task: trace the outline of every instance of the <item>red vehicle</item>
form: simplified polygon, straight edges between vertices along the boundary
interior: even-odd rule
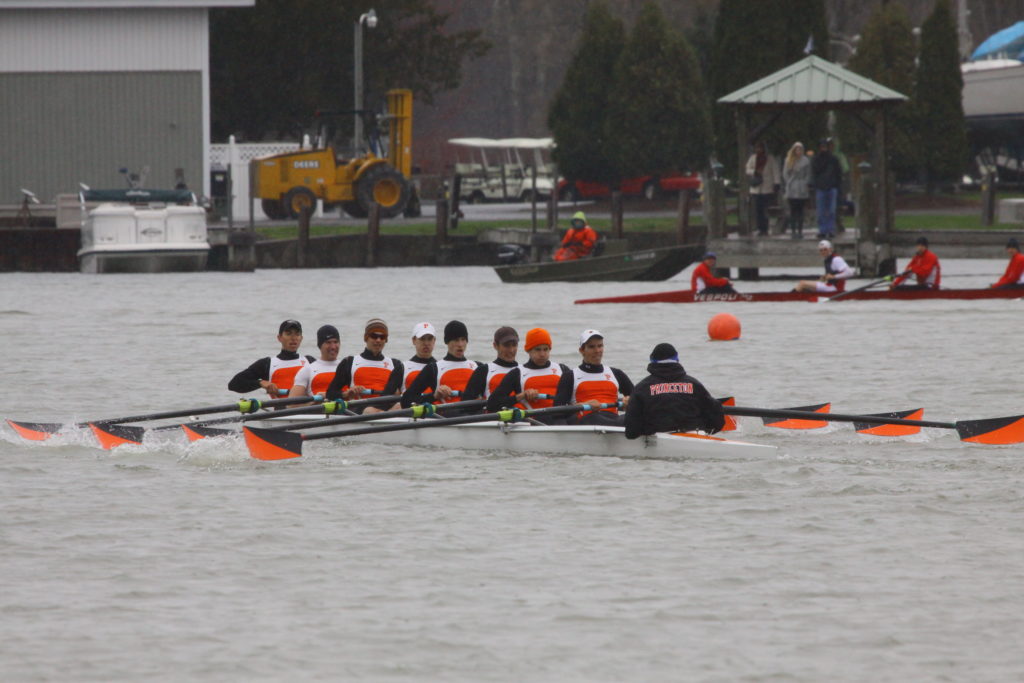
[[[674,193],[684,190],[700,191],[701,185],[700,177],[697,173],[682,174],[677,172],[663,175],[645,175],[627,179],[622,182],[621,189],[624,196],[642,196],[648,200],[652,200],[663,194]],[[606,184],[578,180],[572,183],[566,180],[561,180],[558,186],[559,198],[568,201],[577,201],[581,199],[600,199],[609,197],[612,191]]]

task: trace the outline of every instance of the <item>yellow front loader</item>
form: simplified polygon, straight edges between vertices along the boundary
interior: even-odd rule
[[[386,143],[375,132],[377,126],[370,126],[370,152],[353,159],[344,159],[336,154],[329,125],[322,125],[312,148],[260,158],[256,161],[255,196],[261,198],[264,214],[273,219],[297,218],[306,207],[315,207],[317,198],[323,200],[325,207],[340,205],[345,212],[354,217],[366,217],[372,203],[379,204],[382,217],[393,217],[403,213],[414,216],[419,215],[419,199],[411,181],[412,93],[407,88],[387,91],[387,114],[381,118],[387,125],[386,153],[382,148]]]

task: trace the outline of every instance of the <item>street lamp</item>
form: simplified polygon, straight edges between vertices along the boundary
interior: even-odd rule
[[[375,9],[371,9],[360,16],[354,27],[354,108],[356,112],[354,134],[354,140],[356,151],[363,146],[363,121],[362,117],[363,101],[363,66],[362,27],[375,28],[377,24],[377,17]]]

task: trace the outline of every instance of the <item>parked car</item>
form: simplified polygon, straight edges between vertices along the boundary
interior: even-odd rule
[[[624,196],[642,196],[651,201],[660,196],[685,190],[700,191],[701,181],[698,174],[667,173],[662,175],[645,175],[627,179],[622,182],[621,189]],[[563,179],[558,186],[559,198],[568,201],[577,201],[581,199],[598,199],[610,197],[611,190],[606,184],[579,180],[572,182]]]

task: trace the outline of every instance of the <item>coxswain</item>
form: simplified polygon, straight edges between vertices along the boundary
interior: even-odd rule
[[[1006,252],[1010,259],[1004,274],[999,281],[990,286],[993,288],[1024,288],[1024,254],[1021,253],[1019,244],[1017,238],[1010,238],[1006,246]]]
[[[724,277],[716,277],[713,272],[717,259],[716,253],[708,252],[703,255],[701,262],[695,268],[691,276],[691,289],[695,295],[707,294],[736,293],[729,279]]]
[[[372,395],[386,395],[398,393],[402,375],[403,365],[401,361],[385,356],[383,351],[388,339],[389,332],[387,324],[381,318],[372,318],[364,325],[364,335],[365,349],[357,356],[348,356],[339,363],[336,374],[327,389],[326,398],[330,400],[342,399],[347,400],[356,400]],[[380,412],[381,408],[370,406],[363,408],[360,412],[369,413]]]
[[[638,383],[632,392],[625,416],[625,437],[631,439],[662,432],[685,432],[699,430],[711,435],[724,427],[724,413],[721,405],[698,380],[688,375],[680,363],[677,351],[670,343],[658,343],[650,353],[649,375]]]
[[[459,401],[460,396],[455,396],[453,392],[463,392],[469,379],[478,366],[477,362],[466,359],[465,354],[468,343],[468,330],[465,324],[457,320],[451,320],[444,328],[443,337],[448,350],[445,357],[433,364],[426,365],[411,383],[402,396],[401,405],[406,408],[418,402],[423,394],[430,393],[430,388],[434,388],[433,394],[437,400],[447,402]]]
[[[566,232],[561,242],[561,248],[557,250],[554,256],[554,261],[563,261],[580,259],[590,255],[598,239],[597,233],[588,225],[585,215],[582,211],[577,211],[573,216],[570,222],[570,227]]]
[[[317,345],[320,350],[320,357],[301,369],[296,375],[288,396],[293,397],[324,395],[335,375],[339,363],[340,343],[340,334],[335,326],[327,324],[320,327],[317,331]]]
[[[525,334],[525,348],[529,356],[529,360],[508,372],[489,396],[486,409],[489,413],[514,406],[523,409],[540,409],[552,406],[561,377],[572,372],[566,365],[549,361],[553,341],[548,331],[542,328],[533,328]],[[543,416],[536,418],[543,422],[550,423],[551,418]]]
[[[844,291],[846,280],[854,275],[854,271],[841,256],[835,253],[832,243],[828,240],[821,240],[818,245],[819,254],[823,257],[825,273],[819,280],[812,281],[808,280],[800,281],[793,290],[800,292],[835,293]]]
[[[934,252],[930,251],[927,237],[921,236],[915,242],[915,253],[904,272],[894,279],[889,288],[893,289],[899,287],[903,289],[939,289],[941,276],[941,268],[938,258]],[[912,275],[916,276],[916,283],[908,285],[902,284]]]
[[[520,340],[517,331],[509,326],[502,326],[495,331],[492,344],[497,354],[494,361],[479,364],[470,377],[466,385],[462,398],[464,400],[488,399],[504,378],[510,371],[518,367],[516,357]]]
[[[554,401],[555,406],[583,403],[590,403],[594,410],[585,410],[568,419],[568,424],[593,425],[607,424],[622,426],[623,420],[616,405],[622,395],[627,403],[634,386],[628,376],[620,369],[603,366],[604,337],[598,330],[588,329],[581,333],[579,341],[579,351],[582,357],[582,364],[561,376]],[[606,408],[599,408],[599,404],[608,404]]]
[[[289,391],[293,385],[295,376],[301,368],[313,361],[312,357],[300,355],[297,351],[303,339],[301,323],[290,318],[280,324],[277,338],[282,348],[276,356],[262,358],[254,362],[247,368],[238,373],[229,381],[228,390],[239,393],[246,393],[262,389],[273,399],[281,398],[280,390]]]

